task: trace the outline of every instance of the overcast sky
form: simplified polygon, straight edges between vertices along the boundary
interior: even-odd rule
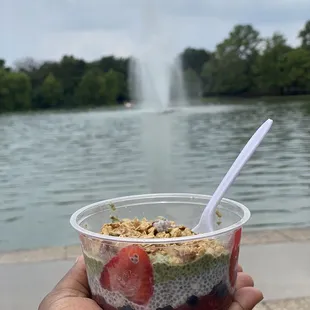
[[[64,54],[70,54],[90,60],[109,54],[120,56],[127,56],[135,52],[139,47],[140,30],[146,26],[141,22],[141,1],[146,5],[150,0],[0,0],[0,58],[4,58],[10,64],[15,60],[30,56],[39,60],[52,59],[58,59]],[[300,43],[296,37],[298,32],[310,16],[310,0],[151,0],[157,3],[158,16],[163,32],[171,38],[170,44],[176,52],[187,46],[198,47],[213,49],[217,43],[224,39],[235,24],[240,23],[251,23],[265,36],[270,35],[276,30],[285,34],[290,44],[295,45]],[[151,21],[152,13],[145,20]]]

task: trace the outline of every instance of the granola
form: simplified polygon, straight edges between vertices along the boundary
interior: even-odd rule
[[[183,225],[178,225],[174,222],[163,218],[159,218],[154,221],[147,220],[146,218],[140,219],[134,218],[136,219],[124,219],[116,221],[115,220],[111,223],[104,224],[101,230],[101,234],[117,237],[126,237],[146,239],[167,238],[176,238],[196,235],[196,234],[187,227]],[[181,264],[196,260],[207,254],[213,257],[218,257],[227,254],[227,250],[225,248],[218,240],[205,238],[200,240],[176,243],[151,244],[143,244],[141,245],[148,254],[154,255],[159,254],[167,257],[169,263]]]

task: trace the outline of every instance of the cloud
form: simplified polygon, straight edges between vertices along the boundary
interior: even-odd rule
[[[4,58],[10,63],[17,59],[29,56],[39,59],[58,59],[64,54],[72,54],[89,60],[108,54],[114,54],[120,56],[128,56],[138,49],[147,40],[152,29],[152,20],[154,11],[158,12],[160,31],[157,27],[153,32],[170,36],[171,46],[177,53],[187,46],[200,47],[212,49],[224,38],[236,23],[250,23],[261,32],[262,36],[269,36],[275,31],[280,31],[288,38],[288,42],[294,45],[298,44],[297,34],[309,17],[310,7],[310,0],[259,0],[219,0],[215,1],[199,0],[103,0],[0,0],[0,39],[1,45],[0,58]],[[152,8],[147,9],[152,4]]]
[[[65,31],[61,33],[53,33],[41,40],[39,48],[36,52],[36,58],[43,58],[39,55],[45,55],[45,58],[50,59],[59,59],[65,54],[72,54],[88,59],[94,59],[99,57],[103,54],[107,55],[112,54],[116,56],[129,56],[133,50],[133,43],[128,36],[121,31],[110,31],[97,30],[91,31]]]

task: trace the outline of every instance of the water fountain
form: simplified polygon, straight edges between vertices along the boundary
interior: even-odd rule
[[[173,40],[171,32],[165,27],[164,22],[156,12],[155,1],[148,1],[144,0],[141,4],[142,12],[141,38],[136,50],[133,55],[130,65],[130,79],[132,99],[139,108],[158,112],[167,112],[180,107],[184,107],[187,102],[185,89],[183,79],[182,67],[180,58],[176,56],[177,52],[174,48]]]
[[[142,14],[141,37],[130,63],[130,75],[131,97],[135,104],[141,112],[152,112],[150,113],[142,113],[142,143],[148,164],[147,181],[151,192],[162,192],[174,190],[174,184],[172,168],[172,136],[172,126],[174,114],[166,114],[187,105],[186,94],[183,79],[182,67],[180,58],[176,56],[178,51],[175,49],[174,40],[175,36],[156,12],[156,1],[142,0],[141,2]]]

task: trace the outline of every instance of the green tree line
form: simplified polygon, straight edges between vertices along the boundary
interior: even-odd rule
[[[213,96],[278,96],[304,94],[310,94],[310,19],[297,35],[301,42],[300,46],[294,47],[289,46],[284,35],[278,32],[267,38],[263,38],[257,30],[250,24],[236,25],[224,40],[217,45],[214,51],[209,51],[202,49],[186,48],[181,54],[185,84],[189,98],[195,98]],[[51,61],[40,63],[30,58],[19,61],[12,68],[5,65],[5,61],[0,59],[0,112],[7,112],[28,110],[51,109],[89,108],[120,104],[131,99],[128,87],[130,58],[117,58],[113,56],[108,56],[92,62],[87,62],[81,59],[66,55],[59,62]]]

